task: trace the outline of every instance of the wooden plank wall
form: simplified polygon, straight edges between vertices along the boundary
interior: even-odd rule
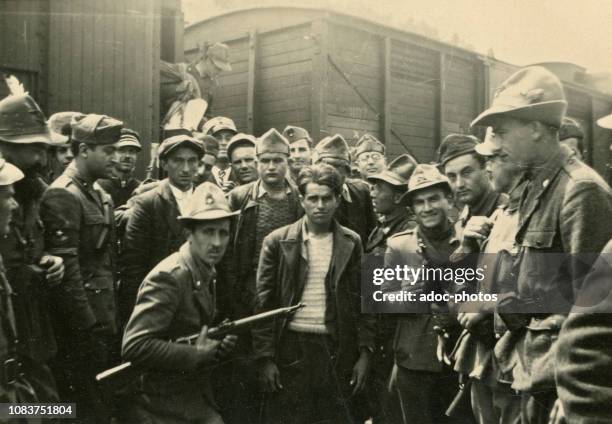
[[[442,97],[443,115],[442,125],[440,131],[440,139],[451,133],[470,133],[470,123],[477,115],[477,99],[478,89],[476,85],[477,62],[446,54],[442,73]]]
[[[26,89],[35,99],[44,111],[48,113],[47,102],[47,94],[48,54],[47,50],[49,18],[48,14],[49,2],[45,0],[1,0],[0,5],[0,71],[15,75],[24,85]],[[0,81],[0,99],[8,94],[8,89],[4,83]]]
[[[269,129],[273,127],[281,131],[289,124],[303,127],[309,129],[311,124],[310,105],[312,69],[313,41],[310,35],[310,25],[299,25],[282,29],[259,34],[255,82],[254,109],[254,129],[255,135],[260,135]]]
[[[329,64],[326,122],[324,126],[329,134],[340,133],[345,137],[350,144],[354,144],[363,134],[368,133],[382,140],[384,139],[383,132],[382,119],[384,96],[383,78],[384,74],[384,54],[383,37],[351,27],[338,24],[331,24],[328,38],[330,58],[337,66]],[[357,92],[346,80],[342,73],[356,87]],[[365,98],[367,103],[360,97],[357,91]]]
[[[85,0],[57,0],[50,3],[49,78],[49,108],[51,113],[59,111],[72,110],[110,115],[124,121],[127,126],[136,130],[141,134],[144,142],[144,154],[140,155],[137,170],[142,171],[148,161],[149,143],[158,141],[159,91],[160,20],[159,2],[146,0],[99,0],[94,2]]]
[[[437,132],[437,94],[439,67],[439,59],[438,52],[395,39],[391,43],[391,94],[390,103],[392,127],[407,144],[415,156],[422,162],[428,162],[435,159],[435,147],[433,142]],[[387,143],[389,158],[394,157],[405,152],[404,147],[393,137],[391,141]]]

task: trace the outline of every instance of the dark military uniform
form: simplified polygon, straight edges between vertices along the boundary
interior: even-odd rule
[[[114,224],[112,199],[97,184],[86,181],[73,162],[59,178],[45,191],[41,212],[47,229],[46,240],[49,251],[63,258],[66,268],[66,276],[60,288],[64,295],[57,298],[58,337],[61,341],[62,353],[57,367],[58,381],[65,393],[66,398],[77,402],[80,417],[88,419],[99,419],[107,414],[95,386],[94,378],[97,373],[107,368],[117,360],[117,320],[115,300],[114,255]]]
[[[115,208],[119,207],[127,203],[134,191],[141,183],[141,181],[132,177],[127,180],[123,180],[117,177],[113,177],[106,179],[101,179],[96,182],[111,196]]]

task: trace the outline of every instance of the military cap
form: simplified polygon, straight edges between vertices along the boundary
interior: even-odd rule
[[[272,128],[259,138],[256,144],[256,152],[258,156],[265,153],[280,153],[288,155],[290,153],[288,140],[280,133],[276,129]]]
[[[185,135],[176,135],[163,140],[158,149],[158,155],[160,159],[164,159],[169,153],[177,148],[177,147],[182,146],[190,147],[198,153],[198,157],[201,158],[205,153],[205,149],[204,144],[200,141],[192,137]]]
[[[402,154],[390,163],[385,171],[367,177],[367,180],[371,182],[382,181],[397,187],[407,186],[408,182],[418,163],[415,158],[408,154]]]
[[[205,150],[205,154],[211,155],[218,158],[219,150],[219,142],[213,136],[209,135],[205,135],[201,133],[198,133],[195,138],[202,142],[204,146]]]
[[[561,81],[553,74],[545,68],[538,66],[531,66],[520,70],[512,75],[497,89],[491,106],[472,121],[471,126],[489,126],[494,118],[498,116],[507,116],[530,121],[539,121],[559,129],[567,108],[567,103]]]
[[[222,43],[215,43],[208,48],[207,53],[207,57],[211,59],[214,64],[219,68],[226,71],[230,71],[232,70],[231,66],[229,62],[229,49],[227,45]]]
[[[416,167],[409,180],[407,194],[411,195],[420,190],[440,185],[451,191],[450,183],[447,177],[443,175],[435,165],[429,164],[418,164]]]
[[[204,182],[197,187],[194,192],[187,207],[187,211],[177,218],[182,222],[215,220],[234,216],[240,213],[240,211],[232,211],[223,191],[217,186],[208,182]]]
[[[293,126],[288,126],[283,130],[283,134],[290,144],[303,140],[307,140],[308,144],[310,145],[312,144],[312,140],[307,130],[301,127]]]
[[[38,105],[33,98],[26,94],[20,94],[18,95],[10,95],[0,101],[0,140],[13,143],[20,143],[24,144],[39,143],[52,144],[51,135],[47,125],[45,116]]]
[[[370,134],[364,134],[358,141],[356,145],[355,154],[355,159],[361,154],[365,152],[377,152],[385,155],[385,147],[380,141]]]
[[[491,156],[500,152],[502,148],[500,144],[497,140],[493,132],[492,127],[488,127],[485,135],[484,142],[480,143],[475,146],[475,151],[482,156]]]
[[[8,162],[0,156],[0,187],[7,186],[13,184],[18,181],[24,178],[24,174],[20,169]]]
[[[238,133],[231,138],[228,144],[227,149],[227,157],[231,159],[232,151],[239,147],[251,147],[255,148],[257,144],[257,139],[253,136],[248,134],[242,133]]]
[[[564,117],[561,126],[559,130],[559,142],[571,138],[584,139],[584,132],[581,126],[578,122],[573,119],[568,117]]]
[[[69,143],[71,132],[71,124],[73,117],[82,114],[79,112],[68,111],[64,112],[57,112],[50,116],[47,122],[51,135],[52,141],[54,145],[60,145]]]
[[[234,122],[230,118],[224,117],[215,117],[205,122],[202,132],[205,134],[214,136],[218,132],[224,130],[232,131],[234,134],[238,133]]]
[[[612,129],[612,114],[605,116],[597,120],[597,124],[601,127],[607,129]]]
[[[480,142],[476,136],[464,134],[450,134],[445,137],[440,146],[438,152],[438,161],[439,165],[444,166],[448,161],[463,155],[475,152],[475,146]]]
[[[350,159],[349,147],[345,139],[340,134],[335,134],[335,135],[326,137],[319,142],[315,147],[316,162],[327,158],[343,160],[350,164]]]
[[[143,150],[139,140],[140,138],[139,134],[134,130],[126,128],[122,128],[120,138],[116,144],[116,148],[128,147],[135,147],[139,150]]]
[[[105,115],[91,114],[86,115],[80,114],[73,117],[71,122],[72,132],[71,136],[73,140],[88,144],[97,145],[105,145],[114,144],[119,140],[123,126],[123,122]]]

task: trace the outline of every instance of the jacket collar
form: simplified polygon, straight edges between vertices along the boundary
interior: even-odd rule
[[[71,180],[75,182],[82,190],[87,195],[102,209],[102,200],[101,196],[99,192],[101,189],[97,182],[91,183],[82,178],[78,169],[75,161],[72,161],[64,171],[64,175],[68,176]]]
[[[189,242],[185,242],[179,250],[179,257],[185,266],[189,271],[191,278],[192,289],[200,308],[205,321],[210,320],[214,317],[216,305],[215,301],[216,297],[216,284],[215,280],[216,274],[214,267],[207,264],[192,255],[190,249]]]
[[[176,235],[182,235],[183,229],[178,220],[180,213],[177,202],[172,192],[169,181],[168,179],[163,179],[156,189],[158,195],[166,205],[165,211],[163,211],[168,225],[171,231]]]
[[[335,288],[349,261],[353,253],[355,247],[355,243],[343,227],[334,220],[332,225],[333,239],[333,256],[330,264],[331,278],[331,287]],[[292,266],[302,259],[306,259],[304,256],[305,243],[303,239],[303,227],[306,217],[304,216],[289,227],[286,238],[281,241],[281,247],[287,262]],[[302,277],[304,281],[300,283],[299,292],[303,289],[303,282],[305,282],[305,276]]]

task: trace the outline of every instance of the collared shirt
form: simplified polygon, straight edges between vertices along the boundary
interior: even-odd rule
[[[211,172],[217,182],[219,186],[223,186],[229,179],[231,172],[231,166],[223,170],[222,170],[215,165],[214,167],[213,165]]]
[[[187,191],[183,191],[176,187],[171,184],[169,184],[171,190],[174,196],[178,206],[180,213],[184,215],[187,211],[188,206],[193,193],[193,186],[189,189]]]
[[[346,183],[344,183],[342,189],[342,196],[347,202],[352,203],[350,192]]]

